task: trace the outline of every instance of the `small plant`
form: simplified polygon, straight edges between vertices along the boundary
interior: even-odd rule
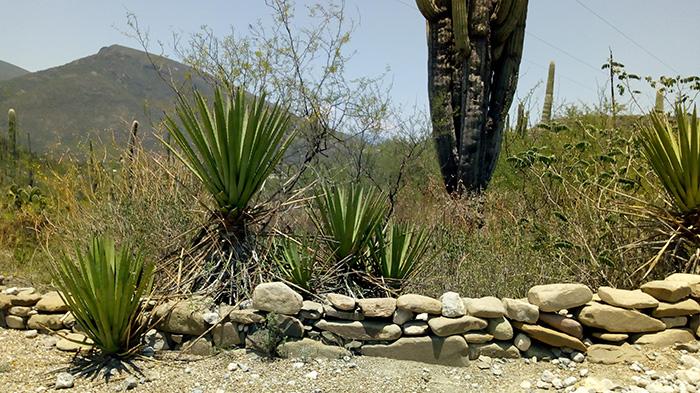
[[[276,241],[273,247],[273,258],[283,278],[288,281],[300,287],[308,290],[311,289],[311,281],[313,277],[313,269],[315,260],[315,256],[305,243],[299,243],[293,239],[285,238],[282,240]]]
[[[375,232],[381,225],[387,210],[386,204],[382,195],[372,190],[353,184],[348,186],[324,186],[322,195],[318,196],[315,201],[315,209],[312,215],[323,240],[332,251],[332,255],[336,262],[344,262],[352,269],[362,269],[361,258],[366,252],[370,241]]]
[[[119,357],[128,357],[138,349],[141,334],[145,331],[145,318],[142,318],[142,298],[151,295],[154,268],[152,264],[146,263],[140,254],[135,254],[127,247],[118,249],[111,239],[94,237],[86,253],[77,248],[75,259],[64,255],[54,266],[54,275],[62,297],[81,328],[103,354]]]
[[[285,340],[284,332],[280,325],[281,324],[280,317],[275,313],[272,312],[267,314],[264,326],[248,335],[248,341],[253,345],[253,350],[266,357],[271,359],[281,356],[278,352],[278,348]]]
[[[377,230],[375,240],[371,246],[371,253],[372,259],[377,264],[376,268],[381,277],[386,279],[403,280],[409,277],[416,272],[430,248],[431,243],[429,235],[426,230],[410,225],[405,224],[389,223],[384,231]]]

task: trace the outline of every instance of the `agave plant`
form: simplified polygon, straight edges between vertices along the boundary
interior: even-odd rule
[[[675,117],[677,125],[677,133],[664,114],[654,112],[650,113],[651,125],[643,128],[641,141],[644,149],[645,156],[661,183],[670,198],[671,204],[677,212],[684,215],[696,213],[700,210],[700,132],[698,128],[697,112],[695,107],[692,116],[688,116],[682,104],[678,104],[675,109]]]
[[[389,223],[384,231],[378,230],[376,232],[375,240],[370,247],[371,251],[372,259],[376,264],[377,272],[385,279],[403,280],[412,275],[417,269],[429,250],[431,243],[430,238],[427,231],[412,225],[404,224]]]
[[[78,248],[75,259],[64,255],[54,267],[54,274],[62,298],[85,333],[103,354],[121,357],[133,354],[138,347],[145,325],[142,315],[142,298],[149,296],[152,288],[154,268],[152,264],[145,263],[143,257],[138,253],[134,254],[128,247],[120,249],[116,248],[114,242],[110,239],[95,237],[85,254]]]
[[[311,289],[311,281],[313,277],[313,270],[315,255],[309,252],[308,247],[303,243],[299,243],[291,239],[285,238],[282,240],[276,241],[273,247],[274,252],[273,258],[280,272],[284,279],[300,287],[308,290]]]
[[[325,242],[332,251],[333,258],[338,262],[346,262],[349,267],[356,269],[360,268],[360,259],[366,252],[370,241],[376,229],[381,226],[388,207],[381,193],[352,184],[348,186],[323,186],[323,193],[315,199],[315,209],[312,214],[315,223]]]
[[[166,115],[165,125],[174,141],[173,145],[161,140],[187,167],[201,182],[214,199],[218,209],[227,222],[238,224],[241,217],[251,205],[252,201],[283,156],[292,139],[292,134],[285,139],[290,117],[287,111],[276,105],[271,106],[266,103],[264,94],[256,98],[246,97],[244,89],[238,88],[235,94],[229,95],[224,99],[220,90],[216,89],[212,108],[198,91],[194,91],[194,106],[184,97],[179,98],[176,112],[178,121]]]

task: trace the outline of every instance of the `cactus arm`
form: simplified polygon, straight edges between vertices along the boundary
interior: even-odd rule
[[[493,42],[497,45],[506,41],[516,28],[520,19],[520,16],[527,12],[528,0],[513,0],[513,4],[506,19],[501,24],[497,24],[493,36]]]
[[[492,23],[497,26],[502,25],[506,19],[512,11],[512,9],[519,0],[501,0],[498,5],[495,13],[495,17]]]
[[[468,51],[470,46],[469,37],[469,20],[467,8],[467,0],[452,0],[451,3],[452,21],[455,46],[458,50],[464,51]]]
[[[426,20],[431,21],[437,18],[440,11],[434,0],[416,0],[417,7]]]

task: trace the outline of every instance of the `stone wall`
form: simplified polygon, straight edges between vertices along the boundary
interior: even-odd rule
[[[580,363],[588,355],[592,361],[609,362],[622,361],[625,356],[634,356],[635,345],[667,346],[697,340],[700,330],[700,275],[674,274],[664,280],[648,282],[635,291],[601,287],[595,294],[583,284],[553,284],[536,286],[530,289],[525,299],[465,298],[454,292],[447,292],[437,299],[415,294],[408,294],[393,298],[356,299],[338,294],[325,294],[316,301],[304,300],[300,294],[281,282],[264,283],[255,288],[252,299],[236,307],[224,304],[216,305],[208,298],[193,298],[159,305],[150,311],[154,321],[159,321],[156,329],[145,336],[146,353],[167,349],[182,350],[201,355],[211,354],[214,348],[244,347],[270,351],[277,340],[271,337],[279,335],[283,343],[276,348],[281,355],[296,357],[310,356],[341,357],[353,354],[462,366],[481,356],[501,358],[536,357],[540,359],[567,358]],[[30,288],[8,288],[0,286],[0,326],[27,330],[28,337],[54,329],[80,339],[79,329],[56,292],[40,295]],[[69,341],[57,340],[58,349],[73,350],[82,348]]]

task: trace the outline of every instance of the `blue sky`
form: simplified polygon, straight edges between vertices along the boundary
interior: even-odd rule
[[[606,82],[606,74],[599,69],[612,47],[617,60],[625,64],[628,70],[643,75],[700,75],[700,23],[696,20],[700,12],[700,0],[614,0],[530,0],[521,75],[517,94],[522,97],[546,77],[546,66],[551,59],[557,63],[556,104],[566,102],[594,104]],[[169,40],[174,32],[186,34],[197,31],[202,25],[209,25],[217,34],[224,35],[233,27],[242,32],[251,21],[261,19],[265,22],[269,13],[262,0],[125,0],[121,1],[35,0],[31,1],[5,0],[3,6],[3,20],[0,24],[0,59],[34,71],[59,65],[96,52],[101,47],[116,43],[138,48],[138,43],[124,35],[127,11],[135,13],[143,27],[148,28],[152,39]],[[426,80],[426,48],[423,19],[411,0],[346,0],[346,7],[358,26],[351,43],[357,53],[347,68],[351,75],[378,75],[389,66],[394,98],[401,103],[427,105]],[[538,110],[543,92],[542,83],[534,94],[534,109]],[[653,92],[645,91],[648,96],[641,102],[650,105]],[[615,26],[617,31],[592,13],[593,11]],[[310,2],[298,0],[296,6],[301,7]]]

